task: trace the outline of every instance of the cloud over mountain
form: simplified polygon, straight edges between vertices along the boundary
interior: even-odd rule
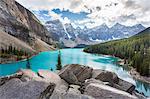
[[[50,13],[46,14],[50,16],[50,20],[52,18],[57,18],[65,22],[65,20],[69,22],[71,22],[77,25],[86,25],[87,27],[96,26],[105,23],[110,26],[114,25],[116,23],[120,23],[126,25],[142,24],[147,27],[150,26],[150,4],[149,0],[30,0],[30,2],[27,0],[16,0],[23,5],[27,8],[28,8],[32,11],[38,11],[45,10],[49,12]],[[58,9],[58,11],[56,10],[53,9]],[[46,17],[44,16],[44,18],[48,18]],[[59,10],[59,14],[58,12]]]

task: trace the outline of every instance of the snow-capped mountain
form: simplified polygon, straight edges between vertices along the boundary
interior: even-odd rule
[[[58,41],[62,38],[69,39],[69,38],[66,32],[63,24],[58,20],[53,20],[51,21],[47,21],[45,24],[45,25],[50,33],[51,33],[54,40]]]
[[[50,21],[46,22],[46,26],[49,31],[52,35],[54,39],[54,40],[62,42],[65,46],[69,47],[73,47],[78,45],[81,44],[90,45],[88,44],[93,44],[101,42],[105,42],[106,41],[118,39],[125,38],[129,37],[138,33],[145,29],[145,27],[140,24],[139,24],[132,26],[128,26],[122,25],[118,23],[117,23],[113,26],[109,28],[106,24],[103,24],[99,26],[89,29],[86,27],[85,26],[82,30],[80,27],[74,28],[71,23],[63,24],[58,20],[52,20],[54,21]]]

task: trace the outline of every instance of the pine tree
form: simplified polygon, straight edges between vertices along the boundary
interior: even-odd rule
[[[57,70],[61,70],[62,68],[61,59],[61,55],[60,50],[59,50],[57,62],[56,68]]]
[[[29,56],[27,56],[27,62],[26,67],[27,69],[31,69],[30,61],[29,60]]]

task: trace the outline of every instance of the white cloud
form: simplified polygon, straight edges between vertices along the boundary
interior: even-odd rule
[[[51,16],[51,20],[55,20],[58,19],[65,24],[67,23],[71,23],[70,19],[69,19],[66,17],[62,18],[61,15],[62,14],[58,14],[52,11],[49,11],[49,16]]]
[[[52,9],[57,8],[62,9],[60,10],[65,10],[70,9],[68,10],[75,13],[82,12],[88,12],[91,14],[88,14],[88,18],[79,21],[79,20],[74,22],[74,24],[81,25],[85,25],[89,27],[91,27],[99,25],[105,23],[110,26],[116,23],[117,22],[127,25],[142,24],[146,26],[150,26],[150,4],[149,0],[29,0],[16,0],[20,3],[26,7],[33,10],[42,10],[44,9],[50,11],[50,14],[48,14],[54,18],[62,20],[64,22],[72,22],[72,20],[69,20],[67,17],[63,19],[61,16],[51,11]]]
[[[61,15],[56,13],[52,11],[49,11],[49,17],[50,15],[52,20],[58,19],[61,19]]]

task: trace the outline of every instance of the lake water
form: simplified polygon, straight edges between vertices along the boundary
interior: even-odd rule
[[[119,59],[114,57],[103,55],[98,55],[85,53],[81,50],[83,49],[62,49],[61,51],[61,55],[62,63],[63,65],[70,64],[77,64],[86,65],[94,68],[95,69],[101,69],[110,71],[115,72],[118,76],[120,78],[124,80],[134,84],[135,85],[137,90],[140,92],[144,93],[146,96],[150,96],[150,84],[144,83],[140,81],[136,80],[133,80],[133,79],[127,71],[120,66],[114,63],[118,62],[116,61]],[[30,62],[32,70],[36,72],[40,69],[46,69],[51,70],[51,67],[54,71],[56,68],[58,53],[58,51],[48,51],[46,52],[42,52],[35,56],[30,59]],[[26,68],[26,66],[27,62],[25,60],[19,62],[7,64],[0,64],[0,76],[4,76],[9,75],[14,73],[21,68]]]

